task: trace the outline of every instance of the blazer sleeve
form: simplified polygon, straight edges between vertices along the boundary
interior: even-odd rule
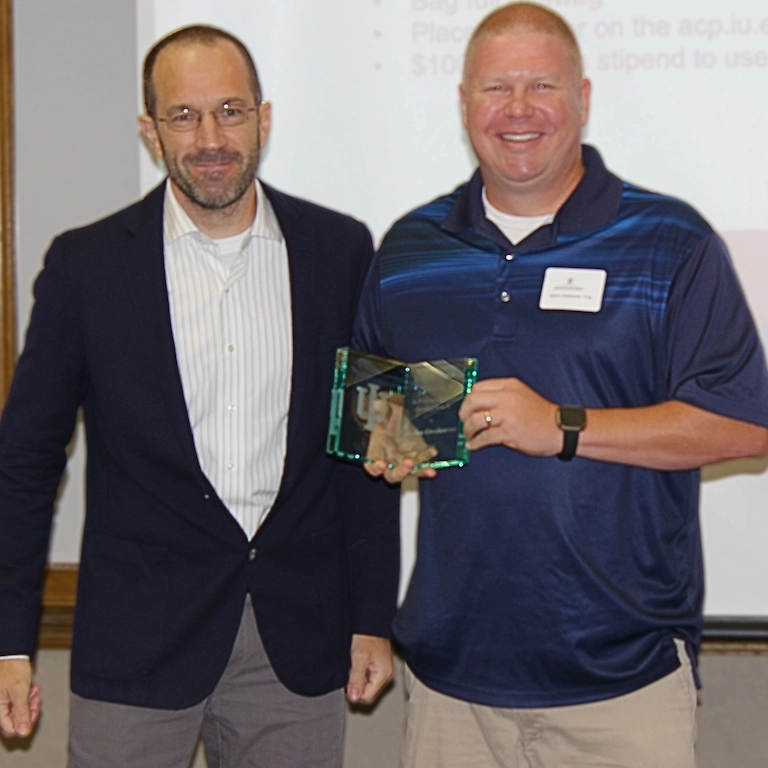
[[[381,479],[370,478],[360,466],[338,462],[337,474],[338,490],[346,540],[352,595],[352,621],[354,633],[391,637],[391,624],[396,608],[400,568],[400,487],[389,485]],[[367,229],[361,226],[364,236],[360,248],[359,269],[354,293],[356,311],[367,273],[373,261],[373,245]]]
[[[54,503],[62,473],[66,464],[66,447],[73,432],[77,411],[87,389],[87,375],[82,341],[65,262],[63,241],[59,237],[51,246],[34,289],[35,302],[23,352],[20,358],[0,425],[0,595],[0,655],[34,653],[39,616],[42,582]]]
[[[400,497],[399,487],[387,485],[383,480],[370,478],[361,467],[354,465],[340,465],[337,472],[349,567],[352,598],[352,633],[391,637],[391,624],[396,608],[400,566],[399,507]]]

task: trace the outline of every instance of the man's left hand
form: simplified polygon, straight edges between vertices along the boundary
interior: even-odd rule
[[[386,686],[394,678],[394,670],[391,644],[388,639],[369,635],[357,634],[353,636],[351,648],[351,667],[346,691],[347,699],[353,704],[372,704]]]
[[[587,408],[587,425],[579,439],[577,455],[587,458],[665,471],[683,471],[730,459],[768,456],[768,428],[713,413],[680,401],[671,400],[652,405],[627,408]],[[563,434],[556,421],[557,405],[544,398],[517,378],[483,380],[477,383],[465,399],[459,412],[470,449],[474,450],[493,445],[503,445],[533,456],[556,456],[563,448]]]
[[[502,445],[533,456],[554,456],[562,450],[563,438],[556,421],[557,405],[547,400],[517,378],[483,380],[475,384],[470,394],[465,399],[459,411],[470,450],[475,450],[492,445]]]

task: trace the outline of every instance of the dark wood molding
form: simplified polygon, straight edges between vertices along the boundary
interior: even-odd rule
[[[14,199],[14,123],[13,38],[12,0],[0,0],[0,409],[5,402],[16,362],[17,348],[16,313]]]
[[[703,637],[702,652],[714,655],[732,654],[737,655],[768,655],[768,618],[761,616],[705,616]]]
[[[53,649],[70,648],[72,632],[79,566],[75,564],[51,564],[46,571],[43,593],[43,606],[39,642],[40,648]],[[768,639],[730,639],[725,637],[703,640],[701,651],[702,655],[768,655]],[[717,624],[719,620],[713,620],[709,624]]]
[[[71,647],[79,568],[78,564],[51,564],[46,571],[43,589],[42,609],[38,644],[41,649],[65,649]]]
[[[768,655],[768,641],[716,640],[705,640],[702,642],[701,655],[763,656]]]

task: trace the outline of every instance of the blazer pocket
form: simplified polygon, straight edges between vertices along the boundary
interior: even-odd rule
[[[150,670],[162,653],[167,613],[170,571],[167,546],[124,539],[98,533],[87,533],[83,543],[72,653],[72,665],[83,673],[111,680],[127,680],[142,676]]]

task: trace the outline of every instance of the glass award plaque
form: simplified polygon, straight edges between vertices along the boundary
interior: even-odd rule
[[[431,467],[437,469],[468,464],[469,455],[458,411],[464,397],[471,389],[477,374],[477,361],[473,357],[406,363],[369,354],[347,347],[342,347],[337,350],[327,450],[332,455],[360,463],[383,459],[391,468],[407,457],[416,462],[416,469]]]

